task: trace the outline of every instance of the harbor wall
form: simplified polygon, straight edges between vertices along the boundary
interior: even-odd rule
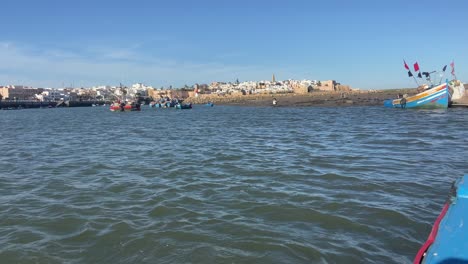
[[[72,101],[62,102],[64,101],[58,102],[40,102],[36,101],[16,100],[2,100],[0,103],[0,109],[15,108],[37,108],[60,107],[89,107],[95,105],[109,104],[109,102],[99,101]]]

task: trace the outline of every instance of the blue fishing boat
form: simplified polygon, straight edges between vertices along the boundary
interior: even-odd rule
[[[209,102],[205,104],[205,106],[212,107],[214,106],[214,103],[213,102]]]
[[[178,109],[190,109],[192,108],[192,104],[191,103],[189,104],[183,104],[179,103],[175,105],[175,108]]]
[[[389,99],[384,101],[384,106],[394,108],[416,108],[435,109],[439,108],[446,109],[451,103],[451,97],[453,94],[457,95],[455,92],[460,90],[454,90],[455,84],[460,84],[460,82],[450,82],[444,77],[447,66],[446,64],[442,69],[442,71],[421,72],[418,62],[414,63],[414,71],[418,78],[422,78],[424,75],[427,83],[420,85],[418,81],[405,61],[403,61],[405,69],[408,70],[408,76],[413,78],[418,87],[418,94],[411,96],[402,96],[396,99]],[[454,65],[452,61],[452,75],[456,81],[456,77],[454,73]],[[445,82],[441,81],[445,78]]]
[[[152,108],[161,108],[162,106],[163,105],[159,102],[157,102],[153,101],[149,103],[149,107]]]
[[[468,223],[468,211],[468,175],[466,175],[454,182],[450,195],[450,198],[444,206],[440,214],[435,222],[428,238],[418,252],[413,263],[417,264],[424,263],[468,263]]]
[[[449,104],[449,91],[447,83],[443,83],[433,87],[428,88],[421,92],[415,95],[400,98],[396,99],[389,99],[384,101],[384,106],[394,108],[413,108],[434,109],[439,108],[446,109]]]

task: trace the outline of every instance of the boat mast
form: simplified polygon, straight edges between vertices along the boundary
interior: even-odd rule
[[[440,77],[439,84],[440,84],[442,80],[445,75],[445,71],[447,67],[447,65],[445,65],[442,70],[443,74],[442,73]]]

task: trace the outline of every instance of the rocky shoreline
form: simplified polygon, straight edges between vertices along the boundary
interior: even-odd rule
[[[313,92],[306,94],[296,94],[292,93],[286,94],[267,94],[245,95],[228,95],[224,96],[214,95],[201,95],[198,97],[189,97],[183,102],[197,104],[204,104],[210,101],[218,105],[231,105],[254,106],[271,106],[274,97],[276,98],[278,107],[297,107],[320,106],[382,106],[385,99],[392,99],[397,98],[398,94],[405,94],[412,95],[417,93],[416,89],[393,89],[391,90],[360,91],[341,93],[343,92]]]

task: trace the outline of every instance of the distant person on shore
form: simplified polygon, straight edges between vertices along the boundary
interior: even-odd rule
[[[275,98],[274,97],[272,102],[273,106],[276,106],[277,104],[277,99]]]

